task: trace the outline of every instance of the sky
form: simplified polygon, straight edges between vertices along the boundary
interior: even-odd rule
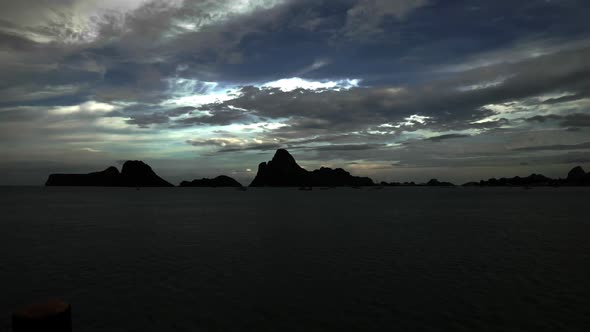
[[[353,174],[372,177],[376,181],[425,181],[432,178],[460,183],[485,178],[539,173],[562,178],[576,164],[590,169],[590,6],[589,0],[469,1],[441,0],[133,0],[0,0],[0,185],[41,185],[49,173],[92,172],[133,159],[145,160],[161,176],[172,182],[227,174],[246,184],[254,177],[259,163],[271,159],[276,148],[287,148],[304,168],[341,167]]]

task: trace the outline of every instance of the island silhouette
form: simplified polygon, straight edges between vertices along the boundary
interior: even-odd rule
[[[299,166],[291,154],[286,149],[278,149],[271,161],[259,163],[258,171],[256,176],[250,185],[252,187],[302,187],[325,186],[374,186],[373,180],[367,177],[357,177],[340,168],[334,169],[324,167],[312,171],[308,171]]]
[[[196,179],[192,181],[182,181],[179,186],[182,187],[243,187],[240,183],[234,179],[228,176],[224,175],[220,175],[212,179],[204,178],[200,179]]]
[[[405,182],[383,182],[376,184],[371,178],[354,176],[342,168],[335,169],[324,167],[311,171],[305,169],[299,165],[291,154],[286,149],[277,149],[271,161],[259,163],[258,172],[249,187],[298,187],[303,188],[322,187],[406,186],[453,187],[455,184],[438,180],[434,178],[425,183]],[[150,166],[141,161],[131,160],[124,163],[120,173],[116,167],[112,166],[102,171],[85,174],[50,174],[46,182],[45,186],[90,186],[113,187],[175,187],[157,175]],[[532,174],[526,177],[496,178],[465,183],[463,186],[486,187],[517,186],[525,187],[540,186],[590,186],[590,172],[586,173],[581,166],[577,166],[568,172],[566,179],[554,179],[538,174]],[[237,180],[225,175],[221,175],[211,179],[205,178],[181,182],[179,187],[243,187]]]
[[[141,161],[133,161],[129,160],[123,164],[121,172],[114,166],[109,167],[103,171],[95,172],[87,174],[51,174],[46,182],[45,186],[93,186],[116,187],[173,187],[175,186],[160,177],[154,172],[150,166]]]

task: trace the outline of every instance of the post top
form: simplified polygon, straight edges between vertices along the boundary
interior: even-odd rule
[[[14,312],[14,316],[19,318],[30,319],[42,319],[53,316],[61,314],[70,309],[70,305],[62,300],[56,299],[52,299],[41,302],[37,302]]]

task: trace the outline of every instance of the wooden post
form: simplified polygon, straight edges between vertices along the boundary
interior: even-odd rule
[[[66,302],[59,300],[48,300],[48,301],[36,303],[14,312],[12,316],[12,332],[72,332],[71,317],[71,306]]]

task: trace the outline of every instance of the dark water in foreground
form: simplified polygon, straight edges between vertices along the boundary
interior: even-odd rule
[[[10,330],[9,312],[29,301],[50,296],[61,296],[73,305],[74,331],[485,331],[590,331],[590,189],[576,188],[495,189],[389,188],[375,191],[347,189],[305,192],[292,189],[261,189],[244,192],[222,189],[171,188],[167,189],[81,188],[0,188],[0,330]]]

